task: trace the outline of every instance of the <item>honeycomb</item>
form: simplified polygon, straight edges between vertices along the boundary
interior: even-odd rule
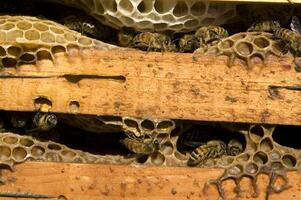
[[[85,11],[103,23],[118,29],[125,27],[131,27],[138,31],[154,31],[158,32],[162,31],[171,30],[177,32],[187,32],[196,30],[200,26],[212,24],[213,25],[220,25],[229,22],[232,18],[236,16],[236,4],[221,4],[209,2],[201,0],[120,0],[113,0],[109,1],[97,0],[92,1],[80,0],[47,0],[77,7]]]
[[[119,156],[113,156],[115,157],[108,156],[94,155],[87,152],[82,151],[69,148],[64,145],[50,141],[41,141],[31,136],[22,136],[14,133],[8,132],[4,132],[0,134],[0,153],[1,151],[0,162],[1,166],[4,166],[13,170],[14,168],[14,164],[25,162],[27,160],[45,161],[52,162],[64,162],[87,163],[128,163],[123,157]]]
[[[81,50],[85,48],[95,48],[104,49],[113,48],[113,45],[109,45],[93,39],[86,37],[59,24],[54,22],[33,17],[19,16],[10,16],[6,15],[4,16],[0,16],[0,41],[1,45],[0,50],[0,58],[1,62],[0,65],[5,68],[16,68],[24,64],[34,64],[42,60],[49,60],[53,62],[55,61],[55,55],[58,53],[65,53],[69,54],[73,52]]]
[[[240,132],[246,137],[246,147],[242,153],[235,157],[231,156],[225,156],[213,164],[216,167],[226,168],[224,174],[219,178],[215,180],[210,180],[205,187],[205,192],[210,184],[214,184],[217,186],[220,196],[224,199],[224,191],[222,187],[222,182],[228,179],[234,179],[236,184],[236,192],[239,197],[240,190],[239,183],[243,177],[251,178],[254,193],[253,194],[254,197],[258,196],[258,189],[256,184],[257,176],[260,174],[265,174],[269,176],[270,180],[266,190],[266,200],[272,192],[278,193],[288,188],[289,186],[289,181],[286,175],[286,171],[295,170],[299,168],[301,163],[297,160],[301,157],[300,151],[277,144],[273,139],[273,134],[276,127],[268,127],[257,125],[252,125],[248,130]],[[283,180],[283,184],[276,186],[275,182],[280,179]]]
[[[273,34],[264,32],[241,32],[243,33],[238,33],[231,36],[223,39],[206,47],[197,49],[196,52],[207,55],[223,55],[228,57],[227,65],[230,67],[237,61],[238,61],[248,68],[250,68],[255,64],[260,64],[264,65],[269,56],[271,55],[280,57],[287,53],[285,50],[282,42],[278,40],[273,40]]]

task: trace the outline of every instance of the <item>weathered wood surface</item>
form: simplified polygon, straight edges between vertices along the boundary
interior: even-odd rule
[[[79,55],[75,54],[69,56],[57,55],[55,65],[48,61],[41,62],[34,66],[29,65],[23,66],[17,72],[13,69],[5,69],[0,76],[0,109],[8,110],[31,111],[38,108],[34,103],[34,99],[41,97],[46,97],[52,101],[51,111],[55,112],[145,117],[202,120],[261,123],[284,124],[301,124],[301,93],[300,88],[294,89],[281,89],[269,90],[269,86],[293,86],[300,85],[301,73],[296,73],[292,57],[272,58],[267,61],[265,67],[261,64],[254,65],[252,69],[248,69],[240,63],[236,63],[234,67],[228,68],[225,57],[202,56],[197,54],[161,53],[130,51],[92,51],[88,50]],[[17,73],[24,76],[38,76],[36,77],[11,78],[2,76],[4,72]],[[74,82],[67,81],[72,78]]]
[[[217,178],[223,171],[219,169],[190,168],[152,167],[137,167],[104,165],[74,164],[42,163],[38,163],[32,162],[18,165],[14,173],[6,171],[3,175],[7,180],[7,184],[0,187],[0,193],[10,192],[43,194],[53,197],[64,196],[69,200],[83,200],[130,199],[147,199],[151,200],[164,199],[168,200],[181,199],[216,200],[218,196],[215,186],[210,186],[205,194],[203,191],[203,187],[207,180]],[[299,172],[291,172],[289,175],[291,188],[279,194],[271,194],[270,200],[274,200],[301,199],[301,176]],[[251,198],[252,189],[248,179],[243,179],[241,186],[242,187],[241,200],[252,199],[264,199],[266,186],[268,182],[267,175],[260,175],[257,182],[259,186],[260,196],[257,198]],[[229,180],[223,184],[226,191],[226,195],[227,199],[232,199],[236,196],[233,190],[235,185],[233,181]]]

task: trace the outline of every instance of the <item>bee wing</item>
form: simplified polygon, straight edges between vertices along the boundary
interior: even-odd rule
[[[298,18],[299,17],[294,16],[293,15],[292,20],[290,24],[291,30],[299,34],[301,34],[301,24]]]

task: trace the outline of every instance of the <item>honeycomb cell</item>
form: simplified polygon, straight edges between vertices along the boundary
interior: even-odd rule
[[[257,47],[261,48],[265,48],[269,46],[270,44],[270,43],[266,38],[262,37],[259,37],[254,39],[254,43]]]
[[[6,23],[0,26],[1,31],[2,30],[10,30],[14,28],[15,28],[15,24],[13,23]]]
[[[260,151],[256,153],[253,157],[254,162],[258,164],[266,164],[268,162],[268,158],[267,154],[261,151]]]
[[[269,151],[273,150],[274,146],[273,143],[270,138],[267,138],[263,139],[260,143],[260,149],[265,152],[271,152]]]
[[[152,1],[147,1],[143,0],[138,4],[137,8],[140,13],[142,13],[142,14],[151,12],[153,8],[153,4]]]
[[[37,31],[41,31],[41,32],[49,30],[49,27],[42,23],[34,23],[33,26],[36,30],[37,28]]]
[[[174,154],[175,158],[179,159],[177,160],[182,160],[187,161],[187,156],[186,156],[183,154],[177,151],[176,150]]]
[[[134,7],[133,6],[130,0],[121,0],[119,3],[119,9],[120,9],[122,10],[130,13],[133,12]]]
[[[32,24],[26,21],[22,21],[18,22],[16,26],[17,26],[18,29],[27,30],[31,28],[32,26]]]
[[[92,40],[86,37],[83,37],[79,38],[78,42],[83,45],[87,46],[92,44]]]
[[[37,59],[36,58],[34,53],[24,53],[20,58],[21,61],[26,62],[33,62]]]
[[[48,32],[44,32],[42,33],[41,34],[41,40],[46,43],[54,43],[55,42],[55,38],[54,34]]]
[[[20,47],[14,46],[10,46],[7,50],[7,51],[10,56],[19,57],[22,52],[22,49]]]
[[[66,48],[64,46],[58,45],[56,45],[52,47],[51,50],[52,54],[63,53],[67,52],[66,51]]]
[[[158,129],[162,130],[169,129],[173,128],[175,125],[173,121],[168,120],[164,120],[164,121],[159,122],[156,127],[156,129]]]
[[[240,55],[244,56],[248,56],[252,54],[253,52],[253,47],[251,43],[247,42],[239,42],[236,47],[237,53]]]
[[[12,157],[18,162],[24,161],[25,157],[26,159],[27,154],[26,150],[24,148],[20,147],[17,147],[13,149],[12,153]]]
[[[62,157],[57,153],[51,152],[46,152],[45,156],[45,160],[47,161],[54,162],[60,162],[62,161]]]
[[[21,138],[20,140],[20,144],[26,147],[30,147],[35,143],[31,140],[26,138]]]
[[[257,126],[254,126],[250,129],[249,134],[250,138],[255,142],[259,142],[264,135],[264,131],[262,127],[259,125],[255,125]]]
[[[166,13],[170,11],[174,8],[174,3],[173,1],[159,0],[155,0],[154,7],[150,9],[153,9],[160,14]]]
[[[269,156],[271,160],[279,160],[281,158],[281,154],[277,151],[275,150],[271,152]]]
[[[159,152],[152,154],[151,157],[151,161],[154,165],[159,166],[163,165],[164,161],[165,163],[165,159],[164,155],[163,155]]]
[[[74,35],[70,33],[66,33],[65,32],[64,37],[67,41],[71,41],[72,42],[77,41],[77,36]]]
[[[218,44],[219,46],[219,48],[223,49],[227,49],[232,48],[232,47],[234,43],[232,40],[228,39],[222,41]]]
[[[6,57],[2,59],[2,63],[3,67],[8,68],[15,68],[17,65],[17,60],[14,58],[8,57]]]
[[[25,34],[25,38],[28,40],[39,40],[40,38],[40,33],[38,31],[34,30],[28,30],[30,31],[26,31]]]
[[[0,153],[1,151],[0,155],[0,159],[3,160],[8,159],[11,155],[11,149],[7,146],[5,146],[1,145],[0,148]]]
[[[273,162],[271,165],[272,170],[282,170],[284,168],[282,164],[280,163],[282,162]]]
[[[238,165],[240,164],[236,165],[232,167],[231,166],[228,170],[228,173],[231,175],[235,175],[236,176],[242,173],[243,172],[243,168],[242,165]]]
[[[193,15],[197,16],[201,16],[205,14],[206,10],[206,4],[203,2],[195,2],[191,7],[190,11]]]
[[[153,131],[155,127],[154,123],[150,120],[145,119],[145,121],[144,119],[141,123],[141,128],[144,130],[149,131]]]
[[[218,164],[224,167],[226,167],[230,165],[234,162],[234,158],[230,157],[225,158],[223,160],[223,158],[218,160]]]
[[[48,149],[52,150],[56,150],[57,151],[62,149],[62,147],[57,144],[48,144],[47,148],[48,146]]]
[[[64,34],[64,31],[61,29],[51,26],[50,29],[50,30],[56,34]]]
[[[47,50],[39,50],[37,53],[37,59],[40,60],[53,60],[52,57],[51,53]]]
[[[6,33],[5,32],[0,30],[0,41],[5,41],[6,39]]]
[[[45,151],[45,149],[41,146],[36,146],[32,147],[31,151],[31,155],[35,157],[39,157],[44,155]]]
[[[1,45],[0,48],[0,56],[6,56],[6,51]]]
[[[244,154],[238,156],[236,159],[238,162],[245,162],[249,160],[250,159],[250,155],[248,153],[244,153]]]
[[[96,157],[92,156],[88,156],[86,157],[85,158],[87,163],[94,163],[96,161]]]
[[[83,163],[83,159],[80,157],[75,157],[73,160],[74,163]]]
[[[103,10],[107,10],[114,13],[117,12],[117,5],[116,1],[99,1],[99,3],[101,3],[103,8],[105,9]]]
[[[66,157],[71,158],[75,157],[76,155],[76,153],[72,151],[68,150],[62,150],[61,154]]]
[[[139,126],[137,121],[130,119],[124,119],[123,122],[127,127],[137,129],[138,131]]]
[[[11,31],[6,34],[6,41],[10,41],[15,42],[18,38],[22,38],[23,36],[23,32],[19,30],[13,30],[15,31]]]
[[[162,144],[160,149],[163,154],[166,155],[171,155],[173,152],[173,148],[174,150],[173,144],[170,142],[166,142]]]
[[[185,1],[178,1],[175,6],[173,10],[173,14],[177,17],[179,17],[184,16],[188,14],[189,9]]]
[[[3,138],[3,142],[7,144],[16,144],[18,142],[18,138],[11,136],[7,136]]]
[[[198,23],[199,25],[199,21],[196,19],[191,19],[193,20],[189,20],[184,23],[184,27],[188,28],[192,27],[196,27],[197,25]]]
[[[296,166],[297,162],[296,158],[292,155],[288,154],[287,154],[282,157],[282,161],[285,166],[289,168],[292,168]]]
[[[247,165],[245,169],[246,172],[250,174],[256,174],[257,173],[259,169],[257,165],[254,163],[251,163],[247,164]]]

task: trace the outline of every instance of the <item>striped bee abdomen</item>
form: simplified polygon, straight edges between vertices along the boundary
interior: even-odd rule
[[[226,154],[226,150],[227,148],[226,144],[222,141],[218,140],[213,140],[208,142],[204,145],[197,147],[191,154],[187,164],[190,166],[194,166],[205,162],[207,160],[211,158],[216,158]]]

